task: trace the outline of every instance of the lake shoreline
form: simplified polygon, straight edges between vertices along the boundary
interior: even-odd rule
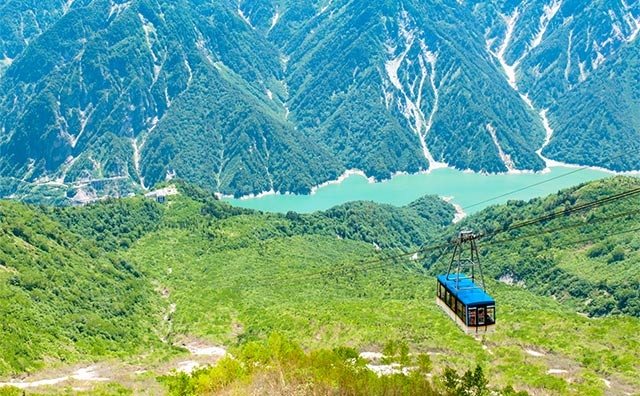
[[[440,197],[455,197],[449,202],[455,206],[457,212],[469,215],[489,205],[503,203],[510,199],[525,200],[546,195],[585,182],[618,175],[637,176],[640,172],[618,172],[585,167],[567,166],[555,166],[536,173],[530,172],[483,174],[446,168],[410,174],[404,172],[395,174],[389,179],[378,182],[366,177],[363,172],[356,170],[346,171],[338,180],[323,183],[313,190],[313,194],[283,194],[270,192],[250,197],[222,199],[235,206],[268,212],[283,213],[294,211],[300,213],[310,213],[353,201],[364,200],[399,206],[403,206],[425,195],[436,195]]]
[[[430,169],[411,173],[404,171],[399,171],[392,173],[390,177],[378,180],[371,176],[367,176],[364,171],[357,169],[348,169],[336,179],[329,180],[312,187],[308,194],[300,194],[292,192],[281,192],[273,190],[265,191],[236,197],[230,194],[214,193],[218,199],[230,201],[243,201],[263,198],[269,196],[311,196],[316,194],[318,190],[329,186],[343,183],[345,180],[353,176],[359,176],[365,179],[371,184],[385,183],[391,181],[398,176],[427,175],[440,170],[446,169],[464,173],[470,173],[485,176],[508,175],[527,175],[546,174],[551,172],[553,168],[564,168],[588,170],[606,173],[612,176],[640,176],[640,170],[626,171],[616,171],[601,167],[595,166],[586,166],[566,163],[548,159],[546,161],[547,165],[543,170],[539,171],[527,170],[513,170],[505,172],[477,172],[470,169],[461,170],[449,166]]]

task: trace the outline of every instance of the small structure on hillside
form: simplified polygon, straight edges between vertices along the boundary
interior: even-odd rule
[[[145,194],[145,197],[156,200],[157,203],[166,204],[166,197],[171,195],[175,195],[179,194],[179,193],[175,185],[171,185],[164,188],[153,191]]]
[[[98,200],[97,194],[93,191],[88,191],[84,188],[81,187],[76,190],[74,195],[68,199],[72,207],[73,206],[83,206],[89,203],[94,202]]]
[[[466,334],[476,334],[490,332],[495,330],[496,317],[495,300],[485,292],[485,284],[476,243],[475,242],[481,235],[474,234],[470,231],[462,231],[458,238],[447,273],[437,277],[437,293],[436,302],[462,329]],[[469,243],[469,256],[463,256],[463,245]],[[480,276],[476,280],[476,274]]]

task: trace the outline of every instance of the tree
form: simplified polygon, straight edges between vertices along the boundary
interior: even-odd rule
[[[419,354],[416,358],[416,363],[418,367],[420,372],[426,374],[431,372],[432,368],[432,362],[430,356],[426,354]]]
[[[444,372],[442,379],[446,394],[449,396],[483,396],[487,395],[491,392],[487,387],[488,381],[485,377],[482,369],[479,365],[473,370],[467,370],[461,378],[453,369],[447,367]]]
[[[463,391],[463,395],[483,396],[488,394],[489,392],[487,387],[488,381],[485,377],[482,369],[480,366],[476,366],[475,371],[467,370],[463,376],[462,375],[461,383]]]

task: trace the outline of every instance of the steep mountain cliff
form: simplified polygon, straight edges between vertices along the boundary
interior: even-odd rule
[[[638,96],[636,80],[640,6],[636,3],[601,1],[579,6],[559,1],[511,2],[365,1],[228,1],[204,3],[187,0],[81,0],[29,3],[11,1],[0,7],[0,131],[0,194],[26,199],[59,194],[85,201],[104,195],[124,195],[177,176],[214,191],[238,196],[265,191],[309,192],[312,186],[336,177],[347,169],[357,168],[381,180],[399,171],[415,172],[445,165],[478,171],[499,172],[521,169],[542,170],[548,158],[625,170],[640,168],[637,156],[620,156],[617,145],[621,138],[636,145]]]
[[[638,63],[639,49],[637,38],[640,31],[640,3],[634,2],[602,0],[582,3],[558,0],[522,2],[494,2],[474,6],[474,14],[488,26],[485,36],[488,50],[502,67],[511,86],[534,111],[539,112],[541,120],[549,126],[541,154],[547,157],[580,165],[594,165],[616,170],[640,169],[638,138],[640,134],[640,125],[638,121],[640,89],[636,83],[640,69]],[[632,150],[636,155],[623,155]]]

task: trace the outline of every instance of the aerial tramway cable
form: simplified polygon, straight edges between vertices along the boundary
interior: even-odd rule
[[[337,269],[319,271],[297,277],[286,279],[290,281],[302,280],[319,276],[329,276],[351,270],[356,270],[362,268],[369,269],[368,267],[375,264],[384,263],[388,261],[431,252],[441,249],[443,249],[441,256],[445,253],[447,248],[454,246],[455,241],[418,249],[413,251],[385,257],[358,262],[348,266],[344,266]],[[556,218],[561,215],[568,215],[578,211],[592,208],[613,201],[631,196],[640,193],[640,187],[574,207],[555,212],[529,220],[514,224],[505,229],[495,231],[482,235],[486,237],[491,237],[520,228]],[[585,166],[572,171],[552,178],[547,180],[531,184],[527,186],[469,205],[465,209],[473,207],[501,198],[505,197],[545,183],[565,177],[590,168]],[[621,154],[609,159],[614,160],[633,153],[640,151],[640,149],[629,150],[621,153]]]
[[[562,215],[566,215],[580,211],[592,208],[620,199],[626,198],[635,195],[640,194],[640,187],[617,194],[576,206],[556,211],[555,212],[532,219],[517,223],[510,226],[505,230],[497,231],[485,235],[483,236],[491,237],[504,232],[512,231],[516,229],[535,224],[548,220],[550,220]]]
[[[576,169],[566,173],[553,177],[549,179],[534,183],[515,190],[492,197],[475,203],[467,206],[462,209],[467,209],[481,205],[495,200],[509,196],[546,183],[557,180],[562,178],[592,168],[588,166],[583,166]],[[609,159],[609,161],[613,161],[622,157],[638,152],[640,152],[640,148],[635,149],[622,152],[618,155]]]
[[[590,237],[584,238],[577,240],[565,242],[566,243],[552,245],[553,248],[559,249],[571,246],[595,241],[597,238],[601,238],[603,235],[595,235]],[[623,230],[615,232],[607,232],[607,236],[609,237],[622,235],[636,232],[640,232],[640,227],[635,227]],[[522,254],[519,252],[513,252],[505,255],[501,255],[500,258],[514,257]],[[585,225],[591,223],[583,223],[581,224],[576,224],[571,228],[579,228],[580,225]],[[497,244],[505,244],[513,240],[506,240],[505,241],[501,241]],[[532,237],[532,235],[528,235],[527,237]]]
[[[511,239],[511,238],[480,245],[480,248],[487,246],[492,246],[503,245],[513,241],[522,240],[554,232],[562,231],[570,229],[577,228],[587,225],[611,220],[636,214],[640,213],[640,210],[634,210],[603,218],[597,218],[587,221],[540,232],[532,233]],[[387,264],[381,265],[380,264],[386,261],[397,260],[398,256],[391,256],[379,262],[377,266],[364,268],[367,270],[381,269],[388,266]],[[557,245],[556,247],[568,246],[582,242],[588,242],[594,240],[595,236],[588,238],[582,239],[578,241],[569,242],[562,245]],[[452,243],[447,245],[434,261],[438,261],[443,256],[456,244]],[[607,236],[612,236],[619,235],[636,231],[640,231],[640,228],[634,228],[632,229],[619,232],[607,233]],[[347,268],[342,267],[343,270],[347,270]],[[436,246],[441,247],[442,245]]]
[[[512,237],[508,239],[496,241],[485,243],[481,246],[491,246],[504,244],[506,243],[529,238],[546,234],[565,230],[582,226],[611,220],[634,215],[640,214],[640,209],[638,209],[604,217],[591,219],[584,222],[572,224],[529,234]]]
[[[440,257],[445,253],[447,249],[455,245],[455,241],[448,242],[404,253],[358,262],[338,268],[330,269],[281,280],[277,283],[287,282],[288,283],[311,279],[319,276],[324,277],[334,276],[350,272],[355,272],[359,270],[367,270],[380,269],[388,266],[386,262],[420,254],[433,252],[442,249]],[[491,232],[483,235],[491,238],[504,233],[528,226],[540,223],[554,219],[562,215],[568,215],[581,211],[601,206],[618,200],[627,198],[635,195],[640,194],[640,188],[635,188],[630,190],[615,194],[586,203],[554,212],[532,219],[513,224],[509,227]],[[541,235],[547,233],[556,232],[586,225],[592,223],[605,221],[627,216],[639,214],[640,210],[634,210],[602,218],[596,218],[588,221],[544,231],[538,232],[514,238],[519,239]],[[498,245],[515,240],[511,238],[501,241],[497,241],[485,244],[482,246]]]
[[[640,188],[636,188],[619,194],[615,194],[611,196],[571,208],[559,211],[526,221],[515,224],[504,230],[499,230],[482,235],[486,237],[492,237],[502,233],[544,221],[549,220],[561,215],[567,215],[577,211],[588,209],[599,205],[605,203],[640,193]],[[359,267],[397,259],[418,254],[431,252],[439,249],[453,246],[456,242],[452,241],[451,242],[429,247],[419,249],[405,253],[381,258],[364,261],[354,264],[353,267]],[[524,187],[478,202],[468,206],[465,209],[473,207],[501,198],[505,197],[545,183],[565,177],[590,168],[586,166],[552,178],[544,181],[534,183]],[[639,151],[640,149],[633,149],[635,150],[626,151],[615,157],[609,158],[611,161]],[[326,271],[320,271],[308,275],[311,276],[322,275]]]
[[[447,243],[421,248],[416,250],[396,255],[363,261],[355,263],[349,266],[344,266],[338,269],[324,270],[288,279],[288,281],[302,280],[318,276],[337,274],[354,269],[358,269],[362,268],[369,269],[368,266],[419,254],[428,253],[435,251],[439,249],[443,249],[441,256],[446,253],[446,249],[454,246],[455,242],[453,241]],[[482,235],[486,237],[491,237],[520,228],[549,220],[561,215],[567,215],[577,211],[587,209],[640,193],[640,188],[636,188],[619,194],[614,195],[572,208],[559,211],[536,218],[511,225],[508,229],[498,230]],[[585,166],[540,182],[537,182],[503,194],[468,205],[464,209],[470,208],[523,191],[530,188],[537,186],[589,169],[591,167]],[[640,148],[622,152],[617,156],[608,159],[611,161],[638,152]]]

